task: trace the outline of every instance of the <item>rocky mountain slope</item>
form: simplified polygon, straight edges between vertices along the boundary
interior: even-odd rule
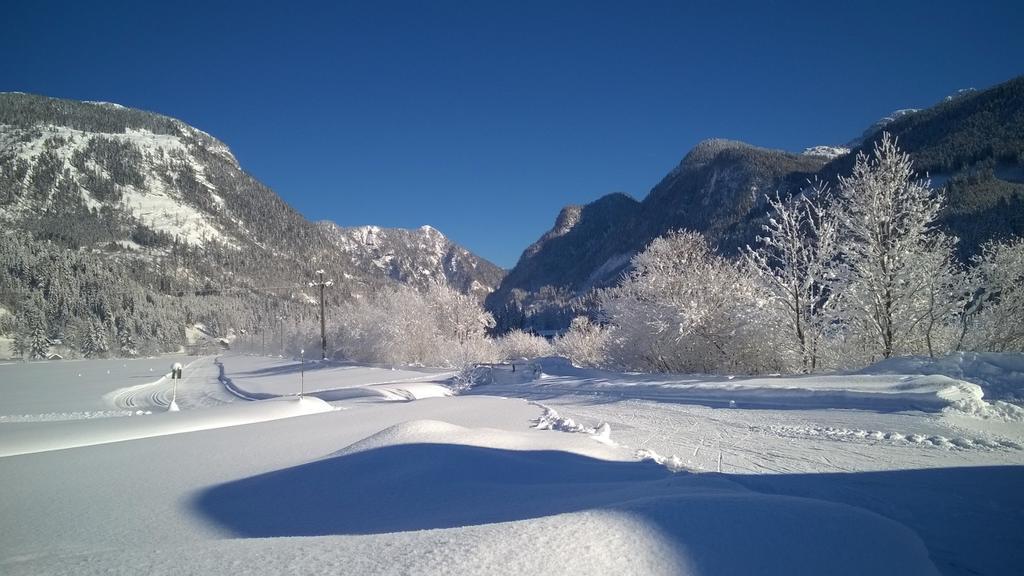
[[[589,290],[614,284],[628,266],[629,258],[656,237],[678,228],[700,231],[724,254],[733,255],[744,245],[753,243],[766,214],[765,195],[778,192],[785,197],[806,188],[809,180],[818,179],[834,183],[839,175],[848,174],[857,152],[869,152],[884,130],[896,135],[902,148],[910,153],[919,172],[930,175],[934,186],[945,188],[949,201],[941,223],[960,238],[961,257],[970,258],[986,240],[1024,235],[1024,76],[984,91],[962,91],[929,109],[899,111],[873,125],[846,147],[813,147],[801,154],[760,148],[736,141],[714,139],[701,142],[639,203],[623,194],[605,196],[588,205],[566,207],[559,215],[553,229],[528,248],[487,302],[502,329],[521,327],[544,330],[564,328],[573,315],[589,309]]]

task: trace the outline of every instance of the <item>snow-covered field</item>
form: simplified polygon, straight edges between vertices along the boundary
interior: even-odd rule
[[[0,364],[0,563],[0,574],[276,573],[421,574],[449,573],[788,574],[1015,574],[1024,563],[1024,422],[1016,402],[1024,390],[1020,355],[961,358],[939,364],[908,360],[845,376],[756,379],[636,375],[580,370],[556,360],[493,370],[469,394],[448,395],[449,372],[379,368],[233,356]],[[185,364],[184,378],[175,384],[164,376],[174,360]],[[294,398],[301,385],[309,396]],[[172,398],[181,411],[168,412]]]

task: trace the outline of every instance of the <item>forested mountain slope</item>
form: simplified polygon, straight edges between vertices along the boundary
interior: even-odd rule
[[[184,328],[200,322],[219,335],[229,330],[254,332],[278,326],[282,315],[299,327],[313,312],[305,282],[321,267],[336,282],[329,295],[332,304],[398,281],[421,286],[440,281],[481,298],[495,288],[504,271],[454,244],[433,228],[366,233],[372,228],[342,228],[329,223],[311,223],[243,169],[225,144],[177,119],[111,104],[83,102],[16,93],[0,94],[0,250],[0,337],[41,325],[51,340],[79,349],[90,332],[103,332],[112,340],[124,340],[123,352],[171,350],[185,342]]]

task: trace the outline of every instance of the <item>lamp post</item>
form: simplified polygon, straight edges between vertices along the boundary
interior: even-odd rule
[[[302,398],[304,391],[304,349],[300,349],[300,390],[299,397]]]

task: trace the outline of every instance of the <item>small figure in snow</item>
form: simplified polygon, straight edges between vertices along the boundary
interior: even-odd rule
[[[183,368],[181,362],[177,362],[172,365],[172,369],[171,378],[174,379],[182,379],[182,370]]]

